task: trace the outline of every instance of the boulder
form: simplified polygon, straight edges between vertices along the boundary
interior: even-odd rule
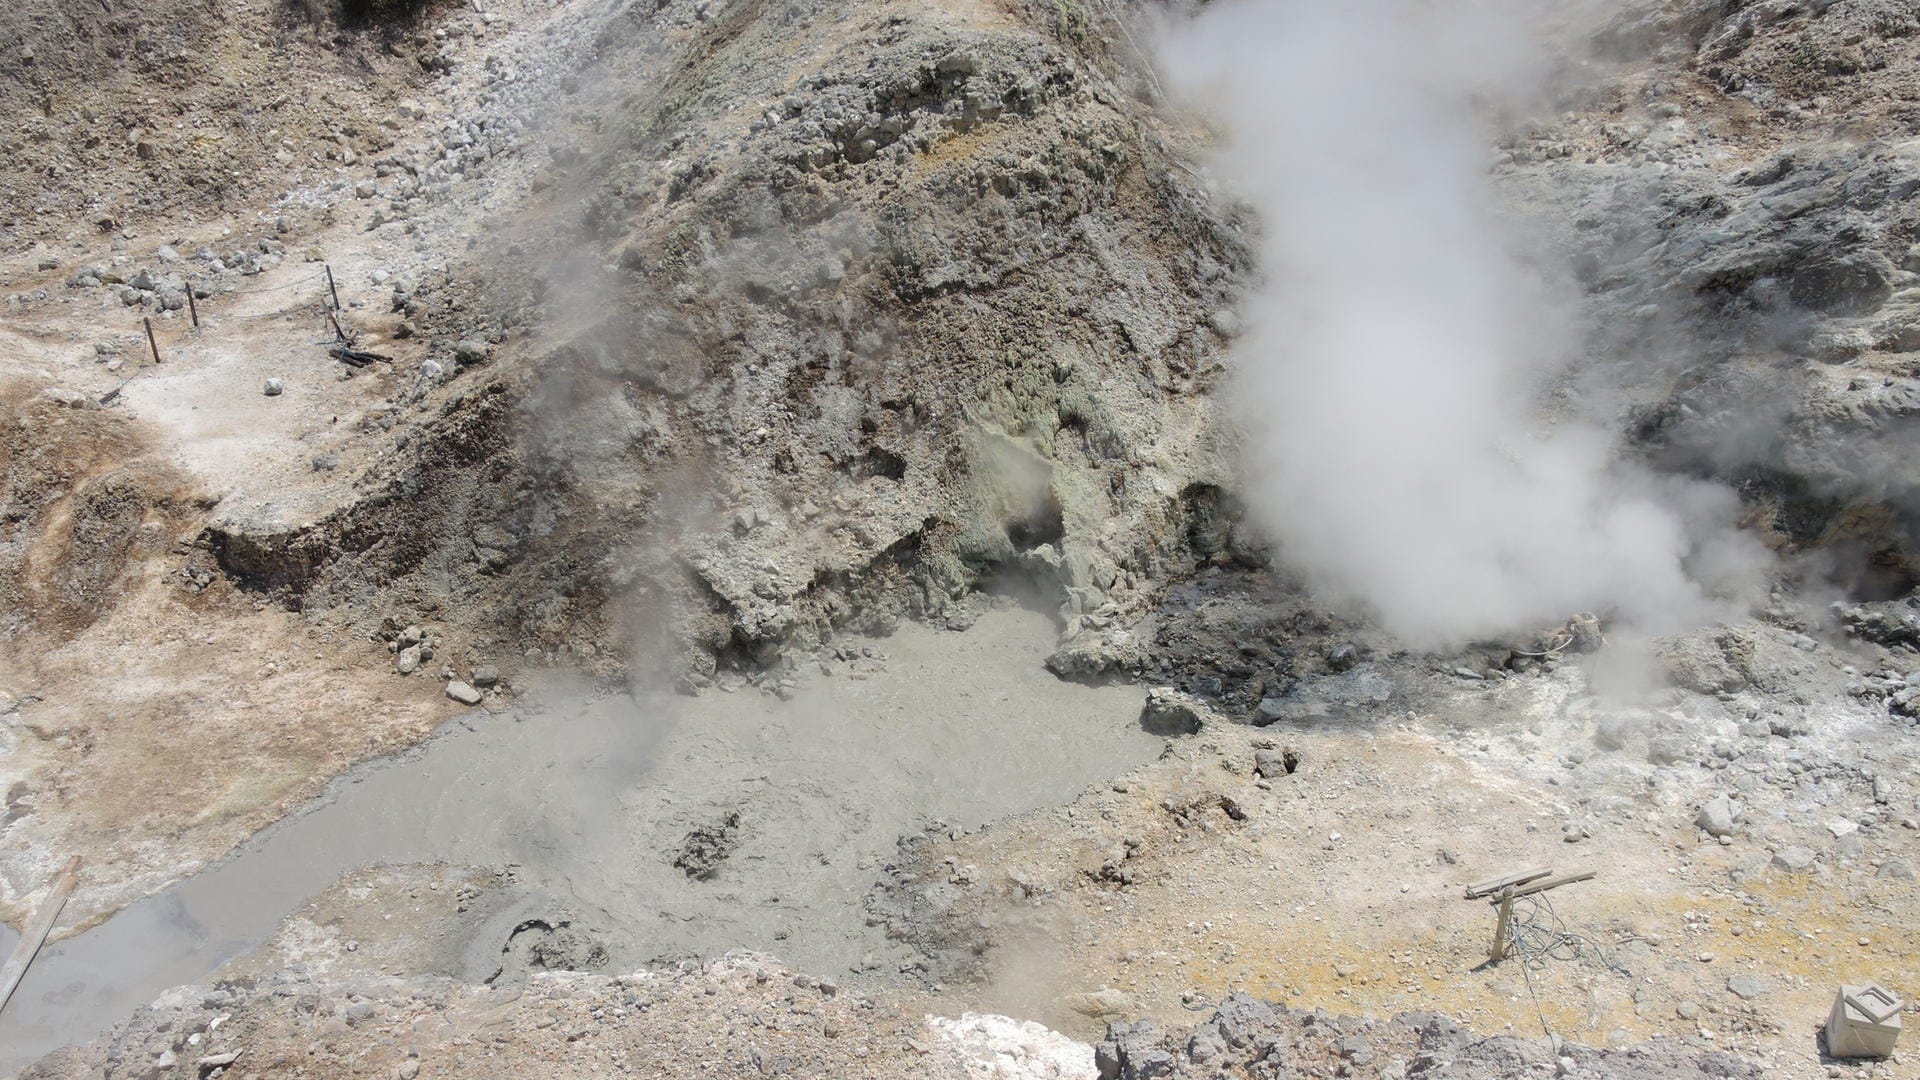
[[[1081,1015],[1096,1018],[1122,1016],[1134,1008],[1134,1003],[1124,992],[1109,987],[1095,991],[1068,995],[1063,1002],[1070,1010]]]
[[[1715,838],[1731,835],[1734,830],[1737,814],[1730,797],[1723,793],[1704,803],[1700,808],[1695,821],[1696,826]]]
[[[1281,749],[1259,749],[1254,752],[1255,774],[1266,779],[1280,778],[1292,774],[1298,767],[1300,760],[1296,752],[1289,748]]]
[[[1207,708],[1192,696],[1171,688],[1161,687],[1150,691],[1140,719],[1140,727],[1153,734],[1167,736],[1195,734],[1202,729]]]
[[[1105,1039],[1095,1048],[1095,1069],[1100,1080],[1141,1080],[1172,1075],[1176,1065],[1175,1057],[1163,1043],[1163,1036],[1157,1025],[1151,1020],[1141,1020],[1132,1024],[1117,1023],[1109,1025]]]
[[[1790,846],[1777,851],[1772,855],[1771,865],[1775,868],[1791,873],[1807,873],[1814,867],[1815,855],[1810,849],[1799,846]]]

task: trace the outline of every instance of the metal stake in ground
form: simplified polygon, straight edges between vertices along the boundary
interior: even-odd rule
[[[337,311],[341,309],[340,301],[339,301],[333,275],[329,264],[323,264],[328,282],[331,297],[333,310]]]
[[[189,280],[186,290],[186,296],[190,312],[191,323],[194,328],[198,328],[197,308],[194,298],[194,284]]]
[[[143,316],[143,322],[155,365],[161,364],[161,360],[153,330],[152,330],[150,318]]]

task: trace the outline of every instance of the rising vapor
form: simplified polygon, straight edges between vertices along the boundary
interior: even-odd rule
[[[1563,403],[1551,423],[1542,412],[1544,392],[1577,351],[1578,311],[1550,260],[1529,251],[1489,178],[1491,109],[1524,109],[1545,87],[1523,20],[1490,5],[1384,0],[1241,2],[1216,3],[1168,37],[1161,54],[1177,95],[1207,114],[1220,131],[1219,173],[1260,216],[1262,279],[1247,298],[1231,397],[1245,435],[1245,493],[1257,521],[1277,540],[1279,557],[1331,598],[1359,604],[1412,645],[1438,648],[1560,621],[1576,610],[1598,610],[1652,633],[1707,619],[1762,578],[1760,546],[1733,527],[1738,501],[1726,488],[1657,475],[1620,457],[1616,438]]]

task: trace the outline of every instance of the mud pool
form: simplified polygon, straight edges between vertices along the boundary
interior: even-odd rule
[[[743,947],[770,951],[792,967],[841,977],[886,942],[864,921],[861,901],[900,835],[935,819],[964,827],[1071,798],[1083,787],[1150,759],[1163,743],[1136,725],[1144,692],[1134,686],[1090,687],[1058,681],[1041,666],[1056,637],[1052,619],[1031,610],[991,611],[964,634],[911,625],[871,646],[886,660],[809,678],[790,702],[753,690],[688,697],[616,693],[558,680],[542,686],[521,705],[495,716],[476,709],[450,722],[425,747],[342,776],[311,806],[263,833],[225,861],[42,951],[0,1021],[0,1069],[12,1070],[60,1044],[89,1039],[169,986],[199,981],[270,937],[286,915],[349,869],[370,863],[421,862],[514,867],[518,882],[560,907],[607,948],[613,968]],[[738,814],[728,849],[705,880],[672,865],[688,834]],[[475,955],[498,957],[503,941],[475,941]]]

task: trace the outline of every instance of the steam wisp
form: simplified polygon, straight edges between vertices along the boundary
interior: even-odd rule
[[[1366,0],[1337,4],[1244,0],[1213,5],[1168,39],[1161,53],[1173,89],[1220,127],[1219,172],[1259,215],[1263,280],[1247,298],[1230,397],[1245,435],[1245,490],[1255,518],[1276,539],[1279,558],[1331,598],[1361,605],[1410,645],[1437,648],[1554,623],[1587,608],[1652,633],[1698,623],[1753,586],[1764,563],[1757,543],[1734,529],[1738,500],[1723,487],[1658,475],[1621,457],[1615,437],[1574,403],[1549,421],[1543,394],[1575,354],[1579,311],[1552,259],[1530,249],[1488,176],[1490,108],[1523,109],[1545,89],[1522,18],[1497,6]]]

